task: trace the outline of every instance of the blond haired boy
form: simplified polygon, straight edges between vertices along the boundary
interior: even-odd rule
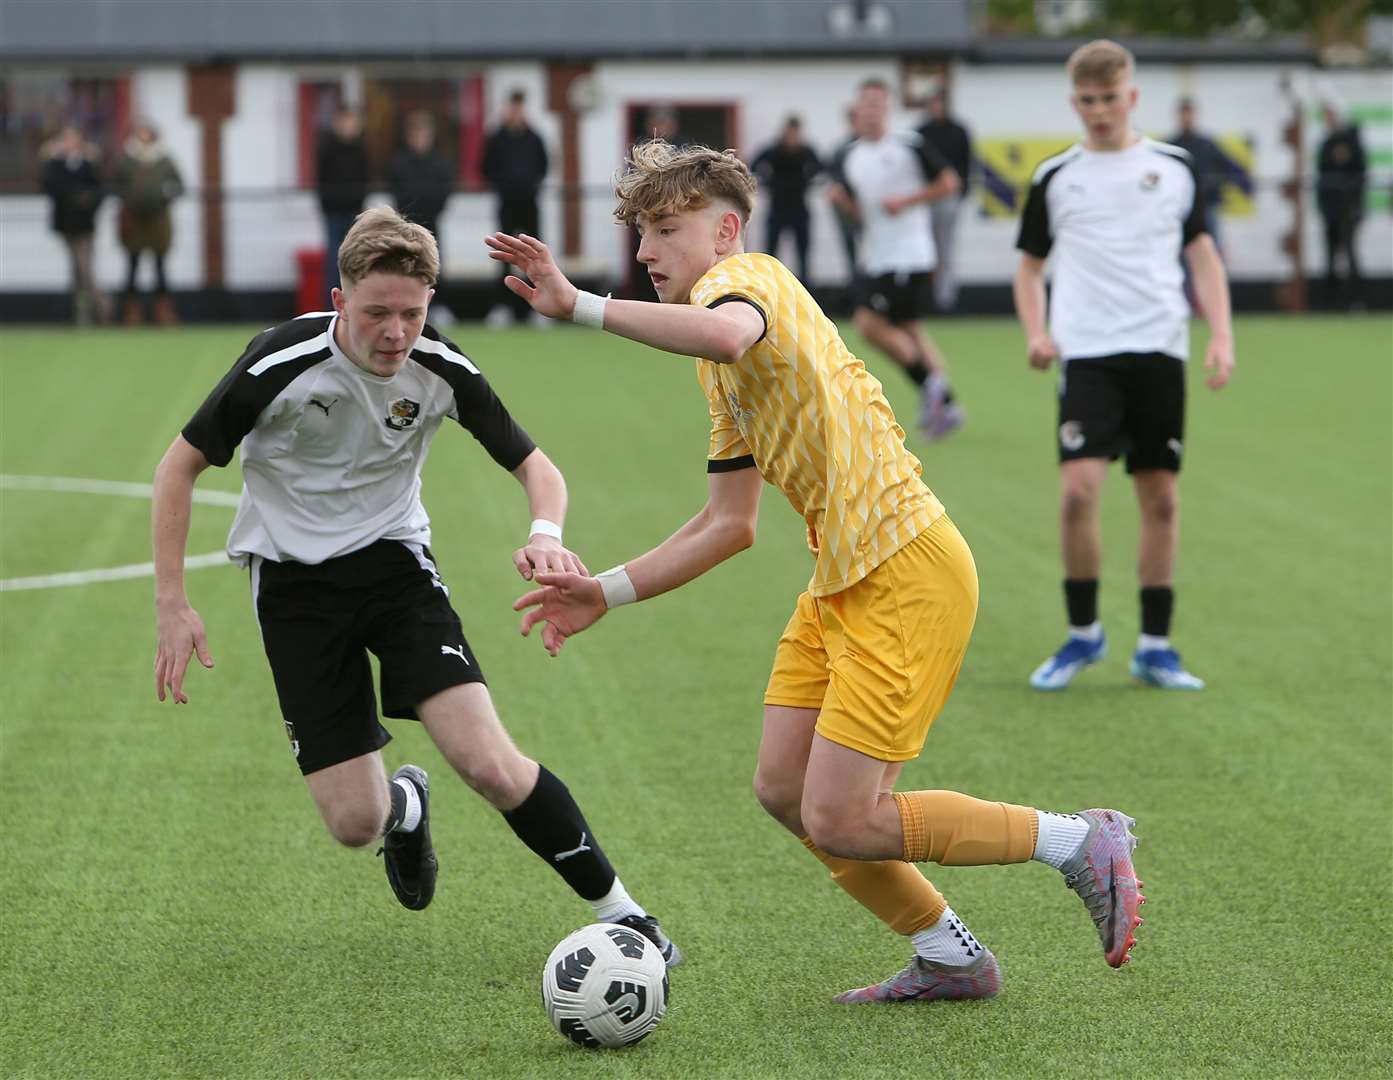
[[[387,208],[360,213],[337,253],[342,287],[333,289],[334,311],[309,313],[259,334],[170,446],[156,472],[153,515],[158,643],[154,670],[158,698],[188,703],[181,685],[192,654],[212,668],[203,622],[184,594],[183,563],[194,481],[209,465],[226,466],[240,445],[244,487],[226,548],[230,557],[250,570],[253,605],[293,754],[329,832],[346,847],[363,847],[381,840],[387,877],[400,904],[415,911],[427,907],[434,894],[438,867],[429,829],[429,783],[425,769],[403,764],[388,781],[380,752],[391,737],[379,722],[367,652],[380,658],[383,714],[419,721],[457,774],[501,813],[516,835],[590,903],[598,919],[624,924],[655,941],[670,964],[681,956],[650,915],[630,898],[565,785],[542,765],[520,753],[503,727],[432,552],[430,522],[420,499],[420,474],[433,437],[446,417],[472,433],[497,464],[511,472],[525,491],[531,522],[526,542],[511,557],[524,580],[541,571],[586,572],[580,560],[560,543],[567,498],[563,476],[513,419],[472,360],[424,321],[439,271],[438,249],[431,233]]]
[[[542,314],[600,328],[681,355],[693,356],[710,413],[708,502],[660,546],[596,577],[570,572],[538,574],[538,588],[517,600],[525,635],[540,622],[544,646],[553,654],[615,607],[676,589],[754,542],[760,493],[766,481],[778,487],[805,519],[815,569],[775,650],[754,787],[761,805],[831,870],[834,881],[894,930],[913,939],[915,954],[904,970],[881,982],[839,995],[843,1002],[991,997],[1000,989],[1000,969],[913,862],[972,865],[1042,860],[1062,870],[1093,915],[1109,965],[1122,965],[1133,942],[1140,896],[1131,859],[1133,820],[1113,809],[1062,816],[946,791],[892,792],[903,763],[916,757],[956,678],[976,616],[977,578],[969,548],[929,488],[881,389],[797,279],[774,257],[742,250],[755,187],[748,170],[731,152],[650,142],[635,148],[617,184],[619,221],[636,224],[642,237],[637,259],[646,266],[662,302],[607,300],[577,290],[558,270],[546,246],[530,237],[489,236],[492,257],[521,267],[533,284],[512,276],[507,284]]]
[[[1199,690],[1205,684],[1185,669],[1169,640],[1178,534],[1178,478],[1183,452],[1189,306],[1183,292],[1182,251],[1190,268],[1195,294],[1212,327],[1205,358],[1211,390],[1227,384],[1234,364],[1228,290],[1223,266],[1206,227],[1203,191],[1188,152],[1138,135],[1130,120],[1138,99],[1132,54],[1115,42],[1099,40],[1078,48],[1068,61],[1073,106],[1086,131],[1082,142],[1040,164],[1034,176],[1016,243],[1023,253],[1014,284],[1016,307],[1026,338],[1029,365],[1043,371],[1058,358],[1061,372],[1057,437],[1061,473],[1060,528],[1069,637],[1030,677],[1032,687],[1062,691],[1081,671],[1103,659],[1106,647],[1097,604],[1101,555],[1098,507],[1108,463],[1125,454],[1139,508],[1138,568],[1141,632],[1129,669],[1136,680],[1164,689]],[[1053,286],[1046,325],[1044,270],[1051,257]]]

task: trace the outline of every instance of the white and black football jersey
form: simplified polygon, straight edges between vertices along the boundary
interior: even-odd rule
[[[936,264],[929,205],[923,201],[892,215],[883,210],[882,203],[889,196],[904,196],[920,190],[940,175],[947,162],[916,133],[890,133],[878,140],[857,139],[848,149],[842,164],[843,183],[858,202],[863,228],[860,248],[863,272],[873,277],[891,273],[915,273],[931,271]]]
[[[1183,292],[1182,248],[1205,230],[1203,200],[1189,154],[1181,148],[1144,138],[1123,151],[1095,152],[1078,145],[1042,163],[1035,173],[1021,220],[1017,248],[1037,257],[1051,259],[1050,331],[1064,359],[1156,352],[1187,359],[1190,309]]]
[[[475,364],[454,344],[427,325],[401,370],[392,378],[376,376],[355,365],[334,342],[335,314],[314,312],[259,333],[185,427],[182,436],[216,466],[226,466],[240,444],[244,486],[227,545],[229,557],[243,565],[254,554],[272,560],[316,564],[384,539],[429,545],[431,524],[420,500],[420,475],[430,444],[444,417],[451,417],[472,433],[499,465],[511,472],[536,446],[511,417]]]

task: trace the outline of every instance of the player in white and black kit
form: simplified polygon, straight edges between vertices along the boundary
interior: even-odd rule
[[[181,684],[192,653],[211,668],[203,623],[184,595],[183,562],[194,482],[209,465],[226,466],[240,444],[244,487],[227,545],[230,557],[250,569],[253,604],[293,753],[328,829],[342,844],[360,848],[382,838],[387,876],[401,904],[425,909],[434,893],[438,863],[430,840],[428,775],[416,765],[402,765],[388,781],[379,751],[391,738],[379,722],[367,652],[380,660],[382,709],[387,717],[419,720],[452,768],[502,814],[517,836],[592,904],[597,919],[622,923],[647,935],[673,964],[680,956],[652,917],[630,898],[564,783],[516,749],[500,721],[430,548],[430,521],[420,501],[420,475],[431,441],[445,418],[457,421],[524,487],[532,519],[528,540],[512,557],[524,580],[541,571],[586,570],[560,542],[567,493],[562,475],[512,418],[472,361],[424,321],[440,264],[432,234],[385,208],[361,213],[341,246],[334,312],[308,314],[259,334],[174,441],[156,472],[153,517],[159,643],[154,667],[158,698],[187,703]]]
[[[907,371],[922,392],[917,426],[931,441],[945,437],[962,425],[966,417],[949,386],[944,359],[919,322],[931,309],[931,277],[936,261],[928,204],[956,193],[962,187],[958,175],[919,134],[889,131],[889,88],[882,80],[871,78],[860,84],[854,115],[858,138],[846,150],[830,197],[848,212],[857,215],[863,225],[854,323],[863,336]]]
[[[1061,534],[1070,638],[1030,676],[1032,687],[1061,690],[1084,668],[1104,658],[1105,644],[1097,603],[1101,550],[1098,503],[1108,463],[1124,454],[1140,508],[1138,557],[1142,630],[1131,663],[1131,674],[1142,682],[1168,689],[1202,689],[1203,682],[1185,670],[1168,637],[1174,603],[1173,576],[1178,539],[1178,479],[1184,444],[1185,364],[1189,351],[1189,314],[1178,256],[1183,252],[1211,332],[1204,359],[1212,390],[1228,383],[1234,363],[1227,280],[1214,243],[1205,230],[1203,193],[1187,152],[1137,135],[1130,122],[1137,99],[1132,54],[1112,41],[1095,41],[1078,49],[1069,60],[1073,105],[1086,129],[1085,140],[1037,168],[1024,211],[1017,246],[1024,252],[1013,287],[1031,366],[1043,370],[1057,357],[1061,368],[1057,437],[1061,474]],[[1053,285],[1046,328],[1044,267],[1051,260]]]

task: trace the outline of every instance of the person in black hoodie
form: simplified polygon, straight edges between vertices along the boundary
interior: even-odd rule
[[[419,111],[408,115],[404,127],[404,144],[393,157],[389,169],[389,189],[399,212],[429,230],[440,244],[438,222],[454,186],[454,175],[451,161],[436,148],[436,121],[429,112]]]
[[[86,140],[76,127],[68,125],[43,147],[44,159],[40,180],[41,188],[52,200],[51,226],[63,239],[68,249],[71,263],[75,321],[80,325],[88,325],[97,320],[105,321],[109,314],[108,300],[96,288],[93,273],[93,241],[97,209],[106,192],[100,174],[98,149]]]
[[[540,239],[538,193],[549,169],[549,158],[543,141],[527,122],[525,93],[519,89],[510,93],[500,124],[489,136],[485,144],[482,171],[491,188],[498,195],[498,230],[510,235],[522,233]],[[500,302],[490,314],[491,324],[530,314],[530,308],[504,287],[500,276]],[[504,273],[512,272],[505,266]]]
[[[800,279],[806,286],[809,282],[808,252],[810,240],[810,217],[806,199],[807,190],[823,167],[815,151],[803,142],[801,120],[795,115],[787,119],[780,139],[760,152],[750,167],[769,193],[766,251],[777,257],[779,242],[785,232],[792,232],[796,248]]]
[[[1344,119],[1333,105],[1325,104],[1323,111],[1327,133],[1318,150],[1316,196],[1318,209],[1324,221],[1327,256],[1326,299],[1330,307],[1353,306],[1362,303],[1362,280],[1358,264],[1356,234],[1362,217],[1366,183],[1367,161],[1358,127]],[[1348,271],[1343,279],[1336,272],[1342,256]]]
[[[345,106],[335,112],[331,129],[320,142],[317,159],[317,189],[325,224],[326,242],[324,266],[325,310],[332,310],[332,290],[340,285],[337,263],[338,249],[357,215],[362,211],[368,188],[368,158],[362,135],[362,122],[356,110]]]

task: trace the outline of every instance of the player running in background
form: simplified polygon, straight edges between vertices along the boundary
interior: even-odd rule
[[[636,147],[618,186],[617,218],[642,232],[639,259],[647,268],[662,303],[605,299],[577,291],[556,266],[546,246],[528,236],[487,238],[493,257],[520,266],[534,285],[512,276],[507,284],[542,314],[591,326],[693,358],[711,416],[707,505],[658,547],[594,578],[571,572],[537,574],[538,589],[518,599],[524,634],[541,622],[543,644],[555,656],[567,640],[621,604],[650,598],[685,584],[753,543],[761,491],[766,480],[781,490],[806,521],[815,571],[776,647],[754,787],[761,804],[829,867],[837,884],[913,944],[915,955],[904,970],[880,983],[842,994],[841,1002],[991,997],[1001,985],[999,967],[914,864],[977,865],[1041,860],[1061,870],[1094,918],[1109,964],[1122,965],[1132,944],[1141,899],[1131,859],[1130,817],[1111,809],[1064,816],[944,791],[891,792],[904,761],[914,758],[953,685],[975,620],[978,580],[968,547],[928,487],[880,388],[793,274],[769,254],[744,254],[742,237],[753,203],[753,177],[733,153],[653,142]]]
[[[1038,166],[1023,213],[1017,245],[1023,253],[1013,288],[1031,366],[1042,371],[1059,358],[1058,452],[1061,465],[1060,527],[1069,638],[1029,679],[1038,690],[1063,690],[1080,671],[1104,658],[1105,642],[1097,604],[1101,557],[1098,505],[1109,462],[1125,454],[1141,515],[1137,550],[1142,630],[1130,665],[1133,678],[1166,689],[1202,689],[1203,681],[1186,671],[1168,638],[1174,604],[1174,568],[1178,543],[1178,476],[1182,459],[1190,308],[1184,293],[1181,252],[1190,269],[1194,292],[1212,328],[1205,358],[1209,387],[1217,391],[1229,382],[1234,364],[1229,295],[1223,264],[1207,228],[1202,185],[1187,151],[1138,135],[1130,120],[1139,95],[1133,83],[1134,61],[1128,50],[1108,40],[1081,46],[1068,61],[1073,106],[1085,128],[1085,140]],[[1053,284],[1047,326],[1043,267],[1051,255]]]
[[[512,555],[524,580],[539,571],[585,571],[560,540],[568,496],[562,475],[511,417],[473,361],[424,321],[440,265],[431,232],[385,208],[360,213],[337,254],[342,286],[333,290],[335,312],[309,314],[259,333],[170,447],[157,469],[152,513],[159,643],[154,674],[159,699],[187,703],[181,684],[192,653],[212,668],[203,622],[184,594],[183,565],[194,482],[209,465],[226,466],[240,443],[244,486],[227,545],[230,557],[250,569],[253,604],[293,753],[329,832],[343,845],[360,848],[381,839],[388,881],[404,907],[423,910],[434,894],[438,865],[430,838],[428,774],[416,765],[402,765],[388,781],[380,750],[391,738],[379,722],[367,653],[379,657],[384,714],[419,721],[457,774],[501,813],[516,835],[594,907],[595,917],[641,930],[673,964],[679,956],[651,916],[629,897],[567,787],[543,766],[519,753],[500,721],[430,549],[431,525],[420,500],[420,474],[432,439],[447,416],[466,428],[522,486],[533,518],[526,543]]]
[[[859,333],[903,368],[920,388],[921,402],[916,425],[929,440],[943,439],[963,424],[966,416],[949,385],[944,358],[920,324],[931,308],[931,279],[936,260],[929,203],[956,194],[962,188],[959,176],[918,133],[889,131],[889,87],[880,79],[869,79],[860,86],[854,114],[858,137],[842,159],[839,184],[833,186],[829,197],[861,220],[863,227],[854,321]]]

